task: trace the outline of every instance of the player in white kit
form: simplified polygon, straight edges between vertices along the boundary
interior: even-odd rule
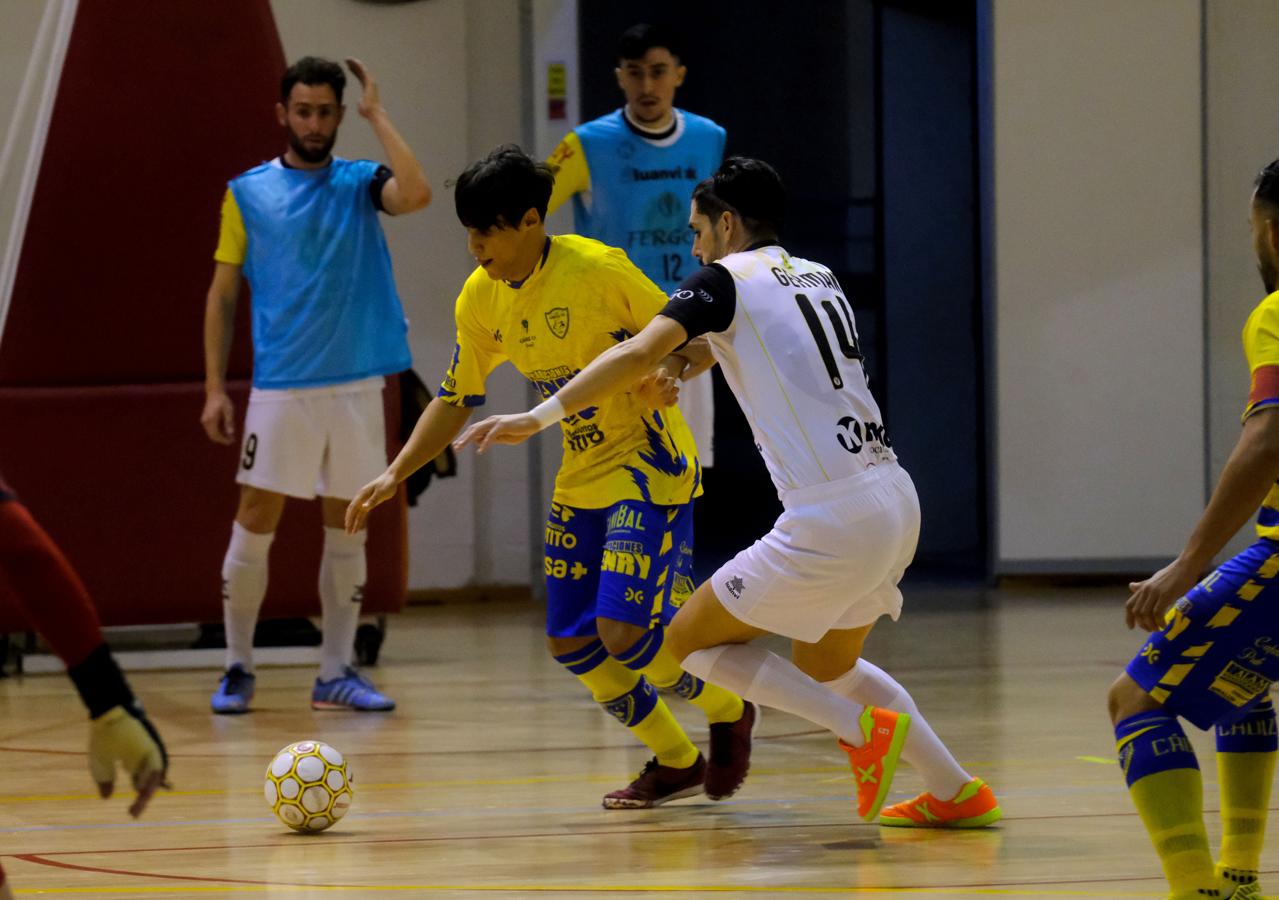
[[[1001,812],[991,788],[964,771],[919,713],[910,695],[893,678],[860,657],[863,642],[880,615],[899,616],[903,600],[897,585],[915,553],[920,519],[918,500],[909,475],[899,466],[866,379],[851,307],[828,267],[789,255],[777,242],[786,195],[778,174],[763,161],[734,157],[695,189],[689,219],[702,269],[683,282],[664,309],[637,335],[604,352],[553,396],[528,413],[492,417],[470,427],[457,446],[474,443],[482,453],[491,443],[519,443],[557,420],[647,379],[660,380],[655,363],[691,341],[706,340],[749,422],[785,509],[771,532],[728,562],[696,590],[669,627],[667,641],[687,671],[757,702],[796,714],[831,730],[849,756],[857,786],[858,813],[869,822],[879,815],[900,758],[914,766],[925,780],[926,793],[883,810],[880,824],[925,827],[981,827],[1000,819]],[[747,642],[771,632],[792,638],[792,662]]]

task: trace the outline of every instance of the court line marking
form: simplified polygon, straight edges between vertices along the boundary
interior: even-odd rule
[[[704,884],[692,885],[573,884],[565,885],[530,884],[526,885],[430,884],[395,885],[317,884],[259,881],[245,879],[139,872],[73,864],[47,859],[39,854],[19,854],[14,857],[33,864],[80,871],[135,877],[246,886],[254,889],[293,888],[315,891],[372,891],[395,892],[408,891],[498,893],[696,893],[809,894],[824,893],[849,894],[962,892],[982,895],[1140,897],[1149,893],[1100,894],[1090,891],[1053,888],[1059,885],[1111,884],[1129,882],[1159,881],[1162,877],[1114,877],[1065,881],[987,882],[972,884],[956,884],[896,886],[785,886]],[[113,892],[154,893],[173,890],[166,886],[139,886],[135,888],[108,889]],[[32,889],[33,893],[85,892],[101,889],[87,888],[64,889]],[[227,888],[213,887],[203,889],[226,892]],[[1046,890],[1032,890],[1040,887],[1050,888]]]
[[[404,782],[360,783],[361,790],[397,790],[425,788],[484,786],[511,786],[574,783],[606,783],[616,779],[612,773],[591,775],[575,774],[528,776],[494,779],[444,779]],[[837,775],[822,784],[850,780],[852,776],[843,764],[801,767],[752,769],[752,776],[777,777],[800,775]],[[97,794],[76,793],[72,794],[0,795],[0,805],[47,802],[77,802],[97,798]],[[261,793],[257,788],[211,788],[198,790],[166,790],[159,796],[184,797],[246,795]],[[1078,756],[1074,760],[1116,766],[1115,760],[1100,757]],[[22,752],[85,756],[83,751],[43,750],[36,749]],[[413,753],[391,754],[361,754],[361,759],[392,755],[430,755]],[[588,750],[633,749],[627,746],[583,748]],[[776,740],[809,734],[805,732],[777,736]],[[970,767],[990,767],[993,763],[964,763]],[[1006,770],[1017,761],[1004,761],[997,764]],[[170,759],[207,758],[203,755],[186,757],[170,755]],[[216,754],[210,758],[226,759],[225,754]],[[0,752],[13,749],[0,746]],[[564,748],[558,748],[554,752],[564,752]]]
[[[516,750],[501,748],[401,751],[374,751],[359,754],[361,759],[421,757],[475,756],[513,754],[524,756],[540,753],[562,753],[584,751],[628,750],[634,748],[634,744],[618,743],[589,746],[560,746],[523,748]],[[86,756],[85,750],[61,749],[6,745],[0,745],[0,752],[34,754]],[[757,742],[778,741],[826,735],[830,733],[822,728],[799,731],[756,736],[752,739]],[[170,752],[169,759],[225,759],[226,755],[222,753],[192,753]]]

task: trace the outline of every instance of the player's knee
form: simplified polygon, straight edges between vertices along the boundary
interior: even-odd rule
[[[548,652],[555,658],[577,651],[597,639],[593,636],[581,637],[566,637],[547,635],[546,644]]]
[[[633,647],[644,636],[648,629],[646,627],[607,618],[596,618],[597,631],[601,640],[611,655],[617,655],[625,652]]]
[[[1111,685],[1108,694],[1108,707],[1112,724],[1116,724],[1134,715],[1151,710],[1160,708],[1161,704],[1156,701],[1126,673],[1122,673]]]
[[[245,485],[241,489],[236,519],[241,526],[252,532],[263,534],[275,531],[283,510],[285,497],[278,494]]]

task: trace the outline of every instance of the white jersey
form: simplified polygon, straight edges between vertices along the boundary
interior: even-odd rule
[[[690,276],[661,313],[682,323],[691,337],[706,333],[713,352],[746,417],[779,494],[849,478],[896,459],[877,404],[868,387],[850,303],[827,266],[790,256],[782,247],[771,244],[732,254]]]

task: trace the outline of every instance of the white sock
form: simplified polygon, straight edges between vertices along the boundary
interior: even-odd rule
[[[911,725],[900,757],[920,773],[927,791],[942,800],[952,800],[972,778],[961,766],[922,716],[909,693],[887,673],[865,659],[861,659],[844,676],[822,683],[837,693],[858,703],[911,714]]]
[[[226,659],[227,669],[239,663],[246,671],[253,672],[253,637],[259,611],[267,589],[269,551],[275,532],[261,534],[252,532],[233,521],[231,538],[222,567],[224,624],[227,650]]]
[[[860,746],[865,742],[858,721],[864,707],[811,678],[789,661],[764,649],[742,644],[727,644],[693,652],[682,663],[686,671],[753,701],[797,715],[826,728],[853,746]]]
[[[326,681],[341,677],[351,662],[355,634],[358,624],[367,570],[365,550],[367,531],[363,530],[354,535],[348,535],[342,528],[326,528],[319,580],[319,591],[322,609],[322,634],[320,679]]]

